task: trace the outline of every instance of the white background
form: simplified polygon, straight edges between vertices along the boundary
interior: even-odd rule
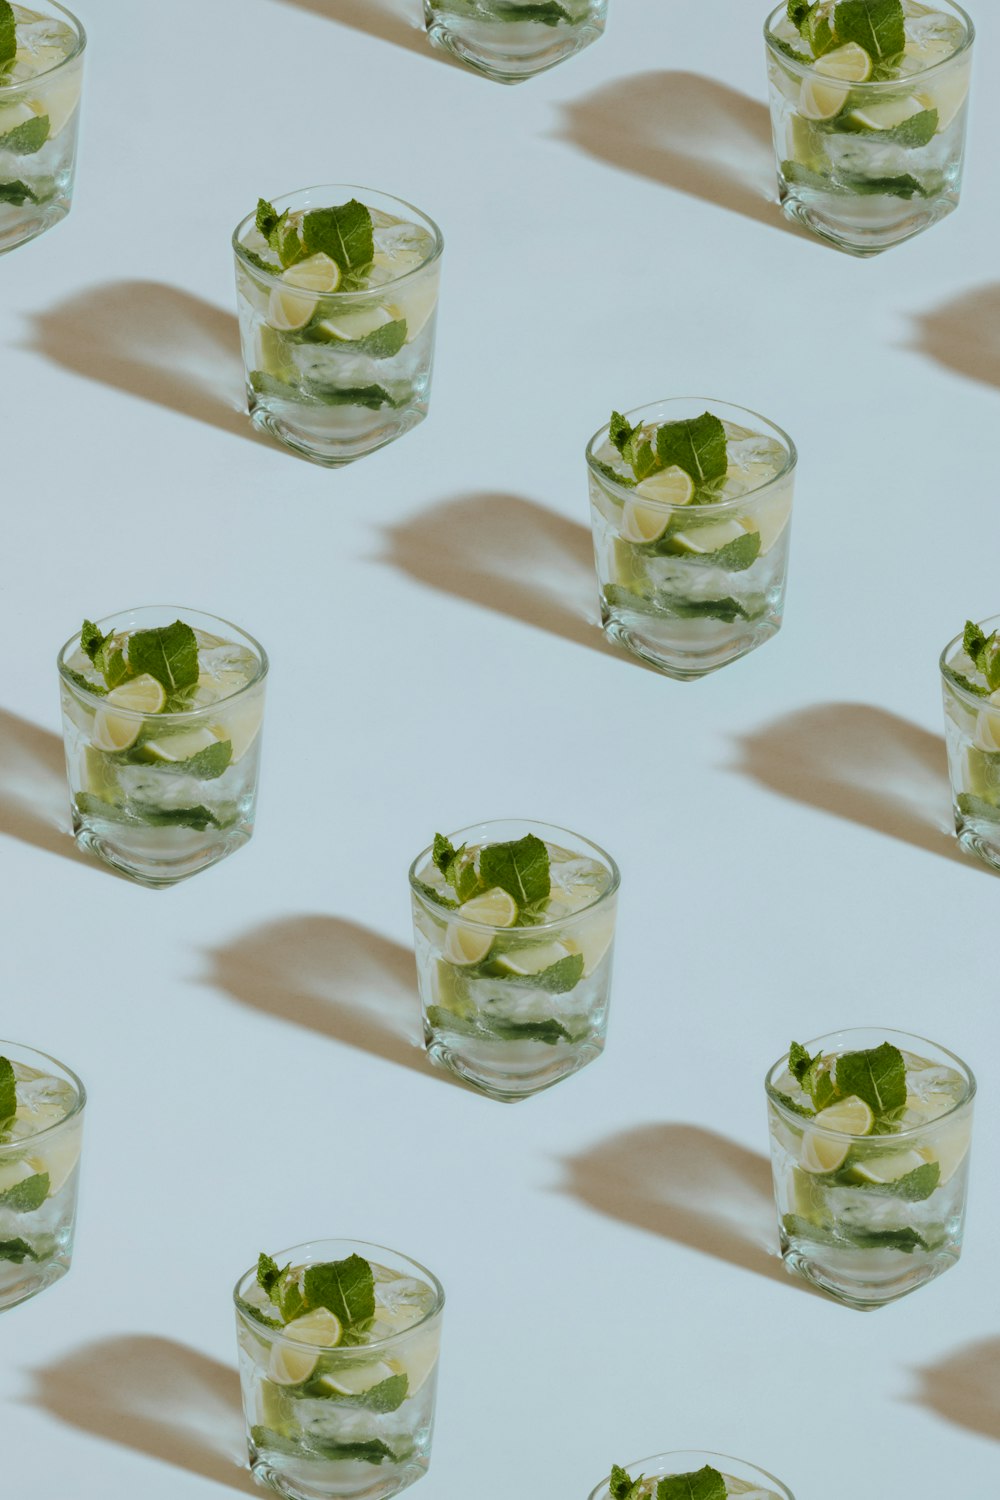
[[[936,655],[965,619],[998,611],[995,435],[1000,387],[1000,293],[992,151],[1000,129],[1000,18],[984,3],[964,206],[932,232],[869,263],[847,258],[789,229],[773,204],[759,8],[743,0],[612,0],[608,36],[576,60],[514,90],[461,70],[427,48],[408,0],[88,0],[89,56],[77,204],[66,223],[2,260],[3,500],[0,702],[0,1033],[56,1053],[91,1090],[77,1256],[70,1278],[2,1318],[0,1426],[6,1492],[183,1499],[252,1489],[241,1463],[230,1285],[260,1250],[336,1234],[385,1242],[430,1264],[448,1290],[438,1429],[425,1500],[583,1499],[612,1463],[679,1446],[727,1449],[774,1471],[804,1500],[919,1500],[995,1492],[1000,1471],[1000,1313],[997,1306],[997,883],[950,840]],[[787,1278],[775,1255],[761,1076],[790,1039],[862,1023],[926,1033],[965,1056],[982,1080],[967,1254],[958,1268],[914,1297],[867,1318],[810,1294]],[[515,814],[574,827],[611,850],[624,870],[611,1034],[605,1059],[536,1100],[506,1108],[449,1083],[419,1053],[405,868],[435,830]],[[582,447],[611,409],[694,392],[758,408],[792,433],[801,452],[787,626],[764,650],[696,685],[671,683],[604,646],[597,628]],[[82,617],[165,600],[229,616],[263,640],[273,660],[257,835],[240,855],[166,894],[130,886],[76,853],[69,838],[53,658]],[[229,232],[257,198],[328,180],[358,182],[410,198],[440,222],[447,242],[431,417],[396,446],[332,474],[254,436],[243,414]]]

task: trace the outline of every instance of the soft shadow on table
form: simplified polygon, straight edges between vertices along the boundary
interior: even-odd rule
[[[738,739],[738,760],[729,767],[774,793],[961,863],[965,868],[987,868],[962,854],[953,837],[945,740],[906,720],[872,705],[849,703],[819,704],[789,715]]]
[[[505,493],[474,493],[445,501],[383,532],[384,549],[379,559],[421,584],[619,659],[624,656],[607,645],[596,619],[596,588],[593,545],[589,529],[525,498]]]
[[[955,373],[1000,388],[1000,284],[991,284],[964,293],[939,307],[914,317],[916,335],[911,347]]]
[[[605,163],[806,239],[804,232],[784,217],[776,200],[776,175],[768,106],[713,79],[686,72],[650,72],[616,81],[563,106],[563,120],[555,136]]]
[[[404,1067],[450,1081],[451,1076],[433,1067],[420,1045],[414,952],[352,921],[326,915],[300,915],[255,928],[224,945],[208,950],[209,968],[203,980],[242,1004]]]
[[[766,1158],[720,1135],[697,1127],[679,1124],[653,1124],[623,1132],[562,1162],[567,1177],[559,1189],[597,1212],[773,1280],[809,1291],[807,1284],[788,1276],[779,1257],[770,1163]]]
[[[71,834],[65,759],[61,738],[0,708],[0,834],[108,874],[114,873],[98,860],[89,858],[79,851]]]
[[[1000,1441],[1000,1338],[991,1338],[963,1348],[932,1365],[921,1367],[916,1372],[920,1382],[919,1391],[911,1400],[947,1421],[966,1430]]]
[[[92,288],[32,317],[27,347],[36,350],[61,368],[252,441],[267,443],[252,427],[246,414],[238,320],[234,315],[179,288],[155,282],[123,281]]]
[[[26,1400],[73,1428],[247,1494],[259,1494],[246,1469],[246,1448],[240,1402],[239,1379],[235,1370],[174,1341],[158,1337],[137,1335],[103,1339],[31,1372],[35,1388]]]
[[[279,0],[284,4],[293,6],[404,49],[435,58],[439,62],[458,64],[445,53],[431,45],[423,26],[420,0]]]

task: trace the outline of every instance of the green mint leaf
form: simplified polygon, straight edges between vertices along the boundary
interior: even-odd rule
[[[812,1099],[815,1108],[818,1113],[826,1108],[842,1095],[831,1073],[821,1067],[821,1059],[817,1058],[803,1081],[803,1086]]]
[[[191,626],[177,619],[172,625],[155,629],[136,631],[128,640],[128,662],[132,675],[148,674],[160,682],[169,696],[196,684],[199,674],[197,637]]]
[[[995,633],[989,639],[980,654],[978,665],[986,680],[987,688],[991,693],[1000,688],[1000,637]]]
[[[271,235],[277,227],[281,217],[269,201],[259,198],[256,211],[255,224],[258,231],[264,238],[269,240]]]
[[[8,0],[0,0],[0,67],[13,60],[17,52],[16,29],[16,19],[12,6]]]
[[[394,1463],[398,1462],[406,1455],[394,1453],[385,1443],[378,1439],[358,1442],[340,1443],[304,1434],[297,1437],[289,1437],[262,1426],[254,1425],[250,1431],[251,1442],[256,1449],[301,1459],[316,1456],[332,1460],[356,1461],[379,1464],[387,1460]]]
[[[789,1095],[779,1090],[773,1090],[774,1097],[784,1108],[797,1115],[810,1119],[814,1117],[814,1111],[796,1100]]]
[[[861,135],[866,141],[893,144],[908,149],[915,149],[927,145],[938,131],[939,115],[937,109],[929,108],[920,111],[894,127],[886,129],[871,129],[853,122],[849,114],[837,117],[832,123],[833,130]]]
[[[801,1084],[805,1076],[815,1061],[819,1059],[820,1053],[815,1060],[803,1045],[793,1041],[790,1047],[788,1066],[793,1077]]]
[[[283,1270],[272,1294],[272,1299],[278,1307],[285,1324],[300,1316],[306,1309],[307,1303],[297,1275],[290,1265]]]
[[[245,247],[241,247],[241,254],[248,262],[256,268],[272,275],[280,275],[283,268],[280,263],[268,261],[255,252]]]
[[[308,1308],[325,1307],[338,1318],[346,1331],[367,1322],[375,1315],[374,1277],[370,1264],[356,1253],[342,1260],[314,1265],[307,1268],[303,1277],[303,1290]]]
[[[643,1475],[633,1481],[625,1469],[617,1465],[612,1467],[609,1485],[611,1500],[637,1500],[642,1493]]]
[[[280,217],[269,238],[269,244],[278,256],[283,268],[287,269],[305,257],[306,253],[297,223],[290,220],[287,210]]]
[[[42,115],[26,121],[0,136],[0,150],[8,151],[16,155],[25,156],[34,154],[40,151],[50,136],[50,121],[48,116]]]
[[[783,39],[772,35],[769,40],[772,47],[788,58],[800,64],[809,65],[813,60],[810,55],[799,50]]]
[[[872,1229],[840,1220],[834,1225],[827,1225],[799,1215],[786,1215],[782,1220],[782,1229],[788,1239],[802,1239],[836,1248],[877,1249],[893,1249],[909,1254],[918,1249],[926,1251],[936,1248],[937,1240],[931,1240],[909,1227],[897,1229]]]
[[[259,1254],[257,1269],[257,1282],[269,1296],[281,1275],[277,1262],[272,1258],[263,1252]]]
[[[80,645],[83,652],[94,663],[106,640],[111,636],[106,636],[97,625],[88,620],[84,620],[80,633]]]
[[[333,1389],[320,1378],[309,1382],[305,1394],[310,1397],[326,1398],[335,1404],[385,1414],[397,1411],[407,1398],[409,1385],[407,1374],[397,1374],[389,1377],[367,1390],[351,1396]]]
[[[533,834],[526,834],[521,840],[484,846],[479,855],[479,872],[481,880],[487,888],[499,887],[509,893],[520,909],[547,899],[551,890],[549,851],[543,841]]]
[[[680,553],[668,535],[664,540],[665,546],[659,542],[653,544],[654,549],[669,551],[670,555],[683,555],[687,563],[697,566],[715,567],[728,572],[744,571],[753,565],[760,553],[762,543],[760,533],[756,531],[750,531],[710,553]]]
[[[814,0],[788,0],[787,7],[787,15],[790,22],[801,31],[802,26],[813,7]]]
[[[818,2],[811,7],[802,28],[802,34],[810,47],[814,58],[818,58],[837,46],[833,25],[829,16]]]
[[[126,758],[132,763],[155,764],[159,772],[170,775],[189,776],[202,781],[217,779],[227,770],[232,760],[232,743],[228,741],[218,741],[183,761],[150,760],[141,747],[136,751],[127,752]]]
[[[946,665],[944,669],[945,677],[960,688],[977,696],[986,697],[990,696],[990,689],[986,686],[979,685],[961,673]]]
[[[941,1164],[934,1160],[912,1170],[896,1180],[885,1183],[873,1183],[857,1175],[855,1170],[842,1168],[836,1175],[837,1182],[863,1191],[874,1196],[881,1196],[911,1202],[920,1202],[929,1199],[940,1184]]]
[[[1000,806],[972,794],[962,793],[956,800],[956,804],[960,813],[965,817],[971,819],[976,819],[992,823],[1000,823]]]
[[[426,899],[445,909],[456,910],[460,903],[447,897],[442,894],[432,886],[424,882],[414,879],[414,886]]]
[[[22,206],[27,200],[37,204],[40,200],[32,189],[22,181],[15,180],[7,182],[0,182],[0,203],[9,203],[15,206]]]
[[[373,226],[370,211],[356,199],[343,205],[309,211],[304,217],[302,228],[303,241],[307,254],[325,253],[346,273],[370,264],[374,253]]]
[[[656,1500],[726,1500],[727,1492],[725,1481],[719,1471],[707,1465],[700,1470],[683,1475],[667,1476],[659,1481],[656,1491]]]
[[[515,986],[539,990],[554,994],[570,993],[583,976],[584,958],[583,954],[569,954],[536,974],[526,975],[515,974],[497,965],[495,961],[481,965],[479,970],[484,976],[498,979]]]
[[[867,1103],[878,1119],[905,1105],[907,1095],[905,1062],[899,1049],[887,1042],[876,1048],[843,1054],[836,1060],[835,1077],[837,1089],[842,1097],[857,1096]]]
[[[224,819],[202,805],[182,808],[164,808],[152,803],[131,799],[127,807],[107,800],[95,794],[80,792],[74,799],[78,813],[82,816],[100,817],[110,821],[135,826],[164,827],[171,826],[189,827],[201,832],[211,827],[221,830],[234,825],[240,816],[236,807]]]
[[[395,398],[379,385],[359,387],[343,387],[326,385],[312,380],[304,379],[296,385],[286,382],[263,371],[253,371],[250,375],[250,386],[258,394],[292,402],[334,406],[353,405],[375,410],[385,406],[395,409],[406,405],[410,393]]]
[[[284,1326],[280,1321],[265,1314],[253,1304],[237,1294],[234,1300],[237,1307],[242,1313],[256,1323],[275,1330],[280,1330]]]
[[[901,0],[840,0],[833,13],[833,30],[838,46],[853,42],[862,47],[874,61],[894,57],[903,51],[906,43],[905,18]]]
[[[602,477],[620,486],[630,488],[635,487],[636,480],[629,476],[621,474],[612,467],[600,460],[591,458],[591,465]]]
[[[623,455],[634,435],[641,430],[641,424],[634,427],[630,424],[625,416],[613,410],[609,425],[609,439],[613,446]]]
[[[477,1016],[464,1016],[444,1007],[432,1006],[427,1009],[427,1017],[430,1027],[473,1038],[508,1042],[537,1041],[547,1045],[555,1045],[561,1041],[572,1041],[576,1038],[566,1025],[552,1018],[534,1021],[509,1021],[483,1013]]]
[[[978,664],[979,657],[987,643],[987,637],[980,627],[974,621],[967,621],[963,633],[963,649],[974,664]]]
[[[377,360],[390,358],[396,355],[406,342],[407,324],[405,319],[396,319],[355,340],[344,340],[325,332],[321,324],[310,327],[306,335],[306,342],[320,342],[334,350],[340,348],[346,355],[362,354]]]
[[[910,174],[877,178],[853,175],[843,176],[843,184],[847,192],[855,194],[896,196],[908,200],[916,196],[928,198],[940,190],[940,182],[922,183]]]
[[[42,1258],[26,1241],[20,1238],[10,1240],[0,1241],[0,1261],[9,1261],[20,1265],[25,1259],[37,1262]]]
[[[432,862],[448,883],[454,886],[456,869],[465,851],[465,844],[457,849],[446,836],[435,833],[432,849]]]
[[[669,612],[679,618],[715,618],[730,623],[738,619],[750,620],[755,618],[740,602],[730,596],[715,600],[686,600],[678,598],[671,600]]]
[[[0,1057],[0,1130],[7,1126],[16,1113],[17,1106],[15,1073],[12,1062],[5,1057]]]
[[[0,1193],[0,1208],[22,1213],[30,1213],[40,1208],[49,1195],[50,1180],[48,1172],[40,1172],[29,1177]]]
[[[689,475],[697,488],[725,475],[728,466],[726,434],[722,421],[710,413],[706,412],[697,418],[663,424],[657,429],[655,441],[657,462],[660,469],[677,466]]]

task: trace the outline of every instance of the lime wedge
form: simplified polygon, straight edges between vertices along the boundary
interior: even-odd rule
[[[0,1163],[0,1193],[5,1192],[30,1177],[35,1175],[37,1169],[23,1158],[9,1163]]]
[[[821,1174],[836,1171],[843,1163],[850,1151],[850,1141],[824,1135],[823,1130],[835,1131],[842,1136],[862,1137],[869,1134],[874,1124],[874,1117],[869,1105],[855,1096],[851,1096],[819,1112],[804,1131],[800,1151],[800,1161],[804,1171]]]
[[[212,728],[217,738],[230,740],[232,747],[232,762],[236,763],[241,760],[254,743],[261,729],[264,707],[263,696],[257,695],[246,702],[227,711],[224,718],[220,718]]]
[[[799,113],[808,119],[818,120],[830,119],[841,112],[850,94],[850,84],[863,82],[871,76],[872,63],[869,54],[856,43],[851,42],[820,57],[814,64],[814,72],[803,80],[799,101]]]
[[[694,494],[694,483],[690,476],[682,469],[676,466],[672,466],[643,480],[636,487],[636,494],[663,504],[683,506],[689,504]]]
[[[283,1331],[289,1338],[324,1349],[336,1347],[342,1335],[342,1325],[335,1315],[326,1308],[318,1308],[286,1324]],[[295,1385],[309,1378],[318,1363],[319,1356],[286,1346],[276,1341],[271,1348],[268,1371],[269,1378],[278,1384]]]
[[[866,1182],[879,1185],[892,1183],[927,1164],[926,1158],[915,1150],[906,1150],[894,1154],[871,1158],[857,1163],[853,1169],[856,1177]]]
[[[816,1115],[814,1123],[826,1129],[857,1137],[870,1134],[874,1124],[874,1116],[869,1104],[856,1096],[850,1096],[827,1107]]]
[[[509,951],[496,955],[496,967],[505,973],[521,976],[531,976],[539,973],[565,958],[571,956],[573,950],[568,946],[559,942],[548,942]]]
[[[394,318],[404,318],[407,324],[406,344],[410,344],[417,338],[434,312],[438,301],[438,277],[435,275],[418,278],[413,286],[402,295],[397,294],[395,302],[389,308]]]
[[[106,704],[140,713],[154,714],[161,711],[166,701],[165,691],[161,683],[148,674],[143,674],[111,690],[106,697]]]
[[[497,886],[481,894],[474,897],[464,903],[459,909],[460,915],[471,921],[497,928],[509,928],[515,924],[518,914],[517,905],[508,892]]]
[[[977,718],[975,736],[975,743],[978,748],[988,753],[995,753],[1000,752],[1000,709],[989,709],[983,708]]]
[[[344,1395],[359,1395],[371,1389],[396,1373],[390,1365],[381,1360],[370,1363],[345,1364],[342,1368],[323,1374],[317,1383],[325,1387],[332,1392]]]
[[[936,1131],[929,1138],[929,1143],[921,1149],[921,1155],[926,1162],[938,1161],[941,1169],[939,1182],[942,1185],[950,1181],[969,1152],[971,1141],[971,1128],[968,1121],[960,1121]]]
[[[716,551],[746,534],[744,526],[737,520],[726,520],[683,532],[679,531],[673,534],[672,540],[681,551],[693,554],[702,555]]]
[[[79,1129],[69,1129],[56,1135],[51,1143],[46,1146],[44,1151],[32,1156],[28,1159],[34,1171],[48,1173],[50,1180],[50,1196],[54,1196],[63,1187],[75,1167],[81,1152],[81,1133]]]
[[[671,518],[667,506],[684,506],[689,504],[694,494],[694,486],[689,474],[674,466],[641,482],[636,488],[635,496],[658,503],[644,505],[636,498],[629,498],[624,504],[620,529],[622,535],[627,541],[638,544],[647,544],[657,540],[666,532]]]
[[[612,943],[615,929],[613,909],[603,909],[592,917],[575,925],[565,939],[565,945],[573,952],[582,953],[584,960],[583,976],[587,977],[594,972],[603,959]]]
[[[118,753],[131,747],[137,739],[143,723],[139,715],[158,713],[164,706],[166,699],[165,691],[159,682],[146,673],[110,691],[95,715],[92,742],[97,749],[110,753]],[[130,710],[128,715],[114,713],[115,708]]]
[[[923,112],[923,107],[913,96],[904,98],[871,103],[850,111],[848,118],[851,122],[872,130],[891,130],[915,115]]]
[[[494,888],[462,904],[459,910],[459,919],[450,921],[447,928],[443,951],[444,957],[451,963],[462,966],[474,965],[485,959],[493,945],[494,939],[492,933],[482,928],[510,928],[516,921],[518,912],[516,904],[507,892],[499,888]],[[469,926],[459,920],[463,916],[482,926]]]
[[[341,275],[338,264],[321,251],[284,271],[281,278],[286,287],[272,289],[269,300],[268,320],[272,327],[282,331],[302,328],[310,321],[319,303],[320,295],[334,292],[340,283]]]
[[[799,114],[807,120],[820,121],[833,118],[841,112],[850,95],[850,88],[834,83],[828,83],[807,75],[803,80],[799,94],[798,107]]]
[[[870,79],[872,68],[872,58],[858,43],[850,42],[825,54],[814,63],[815,71],[826,77],[852,83],[860,83]]]
[[[408,1380],[408,1396],[412,1397],[421,1389],[435,1369],[439,1354],[439,1335],[437,1330],[432,1328],[411,1336],[406,1342],[402,1357],[393,1360],[394,1373],[406,1373]]]
[[[370,334],[393,320],[391,313],[381,306],[377,305],[371,307],[345,312],[320,322],[317,327],[330,337],[337,340],[350,341],[358,340]]]
[[[144,742],[143,748],[153,760],[170,763],[176,763],[187,760],[217,743],[217,737],[209,728],[195,728],[182,733]]]

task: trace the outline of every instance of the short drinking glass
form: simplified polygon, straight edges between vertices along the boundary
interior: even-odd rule
[[[773,131],[781,197],[785,213],[840,249],[861,256],[878,253],[934,224],[957,207],[961,188],[974,29],[968,14],[950,0],[902,0],[867,0],[881,12],[879,25],[872,26],[856,1],[802,8],[801,29],[793,23],[783,0],[765,24]]]
[[[419,424],[428,413],[443,237],[435,223],[413,205],[364,187],[321,186],[298,191],[261,206],[239,224],[233,236],[239,316],[250,419],[294,451],[324,466],[337,467],[384,446]]]
[[[24,1301],[65,1275],[71,1264],[76,1214],[78,1171],[86,1096],[82,1082],[68,1068],[51,1057],[15,1043],[0,1041],[0,1310]]]
[[[493,1098],[512,1102],[551,1086],[599,1057],[606,1041],[619,875],[615,862],[597,846],[569,831],[521,819],[477,824],[436,842],[415,859],[410,874],[418,984],[427,1049],[433,1059]]]
[[[65,748],[77,843],[122,873],[147,886],[168,886],[213,864],[248,842],[254,825],[267,662],[263,648],[240,628],[212,616],[172,606],[133,609],[85,626],[64,645],[59,662]]]
[[[13,5],[13,26],[0,20],[0,253],[32,239],[62,219],[70,211],[75,170],[85,34],[80,21],[53,0],[33,0],[29,6]]]
[[[589,1500],[633,1500],[655,1500],[658,1494],[666,1500],[688,1500],[690,1496],[708,1497],[712,1500],[738,1496],[748,1500],[795,1500],[791,1491],[771,1475],[738,1459],[708,1452],[687,1451],[662,1454],[622,1466],[591,1493]]]
[[[946,737],[955,822],[960,845],[993,868],[1000,871],[1000,690],[990,684],[1000,682],[1000,616],[969,626],[945,648],[940,661],[944,702]]]
[[[560,63],[598,39],[605,29],[608,0],[423,0],[428,33],[432,41],[482,73],[501,83],[514,84]]]
[[[593,535],[603,623],[607,637],[665,674],[680,679],[697,678],[750,652],[780,630],[783,614],[796,457],[793,441],[772,423],[750,411],[701,398],[677,398],[619,415],[594,435],[587,449]]]
[[[772,1068],[766,1080],[774,1183],[783,1256],[788,1267],[845,1304],[865,1311],[897,1299],[949,1269],[961,1255],[976,1081],[963,1061],[932,1042],[895,1032],[863,1029],[838,1032],[793,1049]]]
[[[429,1468],[444,1294],[438,1280],[424,1267],[393,1251],[361,1242],[333,1240],[308,1243],[285,1251],[272,1260],[265,1256],[239,1280],[235,1293],[241,1384],[252,1471],[258,1482],[296,1500],[326,1500],[335,1497],[382,1500],[420,1479]]]

